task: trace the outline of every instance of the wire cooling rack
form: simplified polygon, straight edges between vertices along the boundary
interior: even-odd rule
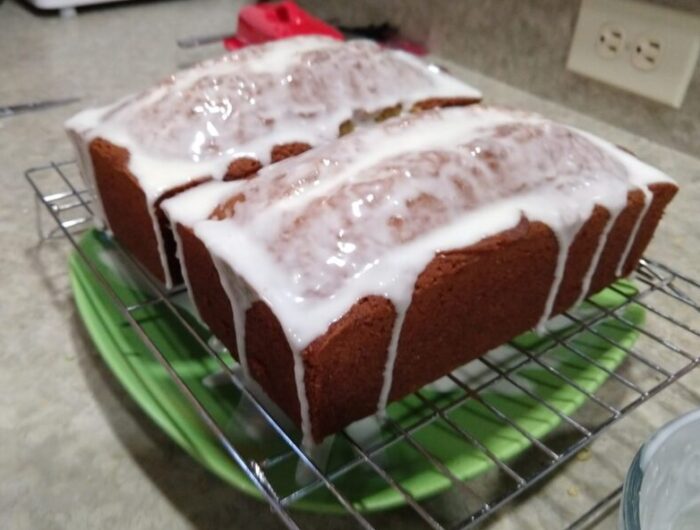
[[[27,170],[25,176],[37,195],[36,221],[40,239],[68,238],[125,318],[168,373],[231,458],[258,489],[287,528],[301,528],[294,505],[323,489],[345,515],[344,527],[377,528],[377,515],[363,513],[350,502],[341,478],[359,466],[397,492],[414,516],[410,523],[417,528],[450,529],[473,527],[531,486],[545,478],[616,421],[700,364],[700,330],[696,327],[700,310],[700,283],[659,262],[643,259],[632,277],[639,289],[633,294],[613,286],[625,300],[615,308],[607,308],[588,301],[597,311],[584,317],[568,312],[564,316],[570,321],[566,333],[553,335],[550,347],[531,350],[513,344],[518,356],[505,367],[486,356],[478,360],[486,374],[477,387],[468,387],[455,373],[448,377],[461,392],[449,400],[436,401],[421,390],[411,396],[423,405],[423,412],[409,426],[390,420],[386,428],[391,434],[370,445],[347,431],[338,435],[352,456],[333,469],[326,469],[302,449],[294,432],[282,423],[266,403],[248,389],[215,347],[192,326],[173,299],[183,288],[166,291],[123,251],[119,251],[123,261],[151,293],[146,301],[129,305],[123,301],[80,247],[75,235],[93,225],[91,198],[80,178],[75,162],[63,162]],[[149,336],[135,315],[144,305],[157,304],[172,314],[220,364],[221,368],[277,443],[278,451],[261,456],[240,445],[230,434],[230,430],[215,421]],[[511,427],[527,438],[530,448],[520,457],[502,461],[472,433],[452,420],[450,412],[470,401],[477,402],[505,426]],[[530,435],[508,414],[483,398],[484,392],[498,384],[509,385],[543,404],[561,420],[559,428],[540,440]],[[460,480],[440,458],[426,448],[420,432],[438,421],[450,434],[476,450],[493,464],[490,470],[470,480]],[[452,487],[428,500],[418,500],[393,474],[382,455],[398,443],[406,444]],[[521,379],[522,370],[534,366],[586,396],[585,404],[569,416],[546,403]],[[554,347],[564,350],[607,373],[607,383],[592,393],[568,376],[548,355]],[[612,370],[577,347],[576,338],[586,331],[625,351],[626,359],[618,369]],[[600,334],[594,325],[606,318],[637,331],[638,339],[630,348]],[[295,488],[281,487],[276,483],[277,467],[296,459],[306,476],[303,486]],[[642,327],[625,317],[625,310],[635,304],[644,308],[648,316]],[[615,492],[601,503],[614,502]]]

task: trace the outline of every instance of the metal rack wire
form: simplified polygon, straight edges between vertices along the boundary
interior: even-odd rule
[[[124,302],[81,248],[75,235],[92,226],[93,218],[90,195],[85,189],[74,162],[62,162],[26,170],[25,176],[36,193],[39,239],[67,238],[144,344],[166,370],[228,454],[263,495],[283,523],[290,528],[300,528],[294,507],[310,496],[325,492],[358,528],[376,528],[377,518],[354,505],[342,479],[360,468],[392,489],[413,514],[411,525],[436,529],[471,528],[534,484],[548,476],[613,423],[700,364],[700,330],[696,326],[700,309],[700,283],[649,258],[642,261],[633,276],[638,288],[633,294],[617,286],[612,287],[624,300],[613,309],[588,300],[595,311],[583,317],[567,311],[568,325],[563,333],[552,334],[547,346],[532,349],[511,343],[517,355],[504,364],[486,356],[478,361],[486,374],[477,386],[469,386],[457,373],[448,376],[458,391],[438,399],[422,389],[410,397],[416,412],[409,423],[388,419],[382,428],[382,436],[368,442],[348,431],[338,435],[349,456],[341,463],[326,469],[300,447],[298,436],[258,394],[248,389],[221,350],[214,348],[188,320],[173,299],[183,288],[166,291],[126,253],[119,250],[122,261],[148,290],[148,298],[136,304]],[[279,449],[269,454],[259,455],[232,438],[229,428],[214,419],[139,322],[139,310],[155,304],[173,315],[229,377],[241,399],[245,399]],[[523,457],[501,460],[468,427],[457,422],[452,413],[468,403],[477,403],[496,421],[520,433],[529,446]],[[506,412],[483,396],[497,385],[506,385],[548,408],[561,422],[554,432],[540,439],[531,434]],[[462,480],[427,447],[420,433],[435,423],[490,462],[490,470],[470,480]],[[409,449],[450,486],[436,496],[422,500],[396,478],[383,455],[399,444]],[[587,398],[584,406],[568,415],[544,400],[523,378],[524,370],[534,366]],[[556,348],[606,373],[609,381],[593,393],[569,376],[551,357]],[[585,352],[576,342],[586,332],[626,352],[626,361],[617,369],[611,369]],[[635,330],[639,338],[630,348],[601,333],[596,325],[606,320]],[[291,462],[302,468],[308,477],[296,489],[279,485],[278,475]],[[629,320],[624,313],[632,304],[645,308],[648,319],[642,327]]]

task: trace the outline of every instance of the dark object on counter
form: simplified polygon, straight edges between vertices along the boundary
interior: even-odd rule
[[[4,106],[0,107],[0,118],[8,117],[27,112],[42,110],[58,106],[66,105],[74,103],[81,99],[77,97],[71,97],[73,98],[68,98],[52,100],[48,100]]]

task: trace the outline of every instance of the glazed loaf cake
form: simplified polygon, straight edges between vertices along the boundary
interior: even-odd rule
[[[306,440],[319,440],[368,415],[523,332],[545,322],[633,269],[677,187],[669,177],[602,139],[528,113],[476,105],[395,118],[264,169],[251,181],[212,184],[163,203],[180,232],[192,294],[212,308],[201,316],[239,360],[243,368],[302,429]],[[210,219],[197,221],[208,210]]]
[[[68,121],[66,127],[77,149],[87,183],[99,196],[98,214],[120,242],[154,275],[168,285],[179,282],[179,269],[174,254],[175,244],[160,205],[163,200],[208,180],[229,180],[250,177],[263,166],[320,145],[367,122],[373,122],[401,113],[438,106],[465,105],[480,100],[480,92],[406,53],[384,49],[369,41],[343,42],[324,37],[308,36],[287,39],[250,47],[180,72],[148,91],[127,98],[108,107],[86,111]]]

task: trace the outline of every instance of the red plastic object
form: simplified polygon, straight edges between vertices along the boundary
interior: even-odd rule
[[[332,26],[314,17],[299,7],[296,3],[287,0],[282,2],[250,5],[243,8],[239,11],[237,32],[234,36],[224,40],[224,45],[227,50],[235,50],[248,45],[300,35],[324,35],[340,40],[344,40],[342,33]]]

